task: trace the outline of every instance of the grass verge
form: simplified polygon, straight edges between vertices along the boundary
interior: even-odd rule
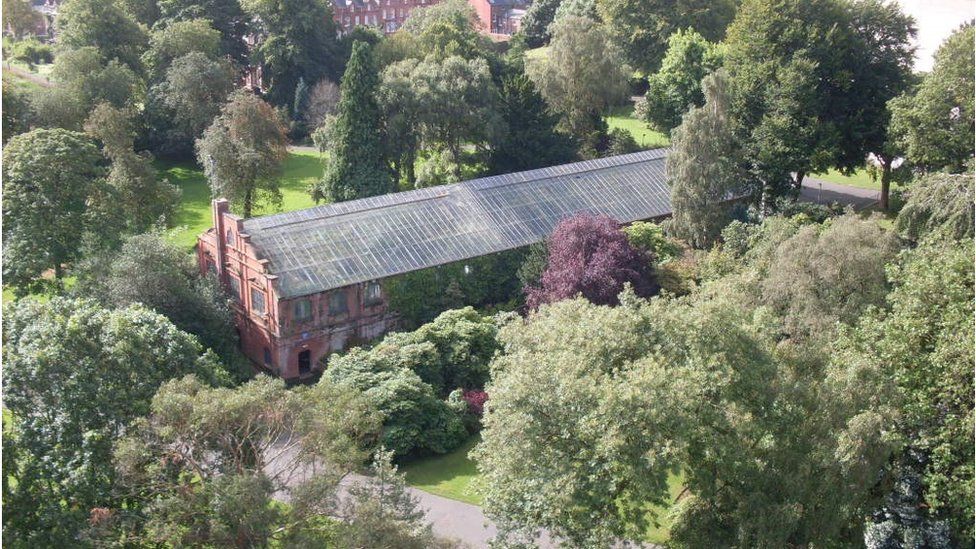
[[[639,145],[643,148],[656,148],[668,146],[670,143],[669,137],[657,131],[650,129],[645,122],[634,117],[634,106],[614,107],[605,119],[610,129],[620,128],[630,132]]]
[[[480,440],[480,435],[471,436],[462,446],[450,453],[426,458],[406,463],[399,468],[405,474],[407,483],[414,487],[436,495],[480,506],[483,498],[478,491],[478,472],[474,461],[468,457],[468,454]]]

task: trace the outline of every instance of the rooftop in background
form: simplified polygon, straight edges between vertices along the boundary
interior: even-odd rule
[[[278,276],[278,289],[282,298],[301,296],[525,246],[545,239],[561,219],[582,212],[607,215],[623,223],[664,216],[671,213],[670,196],[665,180],[665,148],[472,180],[466,182],[380,196],[244,220],[244,229],[261,258],[270,260],[269,271]]]

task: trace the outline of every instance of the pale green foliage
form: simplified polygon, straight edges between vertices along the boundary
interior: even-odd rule
[[[694,30],[689,29],[676,31],[668,40],[668,49],[659,70],[648,77],[649,88],[643,100],[644,116],[654,129],[667,133],[679,125],[683,114],[692,106],[702,106],[705,102],[705,95],[702,89],[702,78],[721,67],[723,61],[724,51],[721,45],[709,42]]]
[[[60,279],[65,266],[81,256],[86,234],[93,232],[109,241],[114,235],[103,224],[110,216],[100,216],[108,198],[104,177],[103,159],[92,140],[83,134],[59,129],[38,129],[12,138],[3,149],[3,273],[6,283],[24,290],[48,269],[53,269],[55,278]]]
[[[879,226],[875,219],[863,220],[854,215],[846,215],[829,221],[822,225],[807,225],[777,247],[760,287],[762,301],[783,317],[787,333],[797,337],[831,337],[836,322],[853,323],[870,305],[881,306],[888,291],[884,267],[899,251],[898,241],[893,233]]]
[[[145,49],[147,41],[145,29],[141,26],[114,1],[98,0],[69,0],[59,5],[55,25],[58,47],[63,51],[93,46],[106,60],[117,60],[135,71],[141,71],[140,54]]]
[[[896,224],[900,233],[913,240],[919,240],[929,233],[937,233],[941,236],[953,239],[974,238],[974,193],[974,173],[971,168],[968,172],[956,175],[938,172],[921,177],[913,182],[908,192],[908,200],[899,213]]]
[[[459,169],[459,162],[450,150],[433,151],[428,157],[422,160],[417,171],[415,186],[419,188],[455,183],[459,182],[460,178],[456,173]]]
[[[745,311],[737,301],[728,297],[640,301],[626,294],[619,308],[599,307],[578,298],[543,307],[534,316],[503,328],[500,337],[506,351],[494,361],[482,444],[474,451],[484,482],[486,511],[508,541],[523,539],[541,527],[577,546],[607,547],[616,536],[634,537],[645,531],[648,519],[644,505],[666,502],[668,473],[684,470],[689,498],[675,511],[672,542],[680,547],[826,545],[858,541],[858,521],[873,504],[870,490],[890,451],[881,396],[886,390],[875,369],[825,364],[822,353],[777,342],[778,324],[766,311]]]
[[[4,24],[12,30],[14,37],[19,38],[32,31],[39,20],[41,16],[38,12],[34,10],[29,0],[9,0],[2,4],[2,17]]]
[[[130,542],[182,545],[236,545],[263,546],[276,537],[318,527],[318,515],[335,514],[335,500],[339,479],[369,455],[368,441],[377,435],[379,418],[357,391],[323,382],[309,388],[286,389],[284,382],[263,376],[237,388],[210,388],[191,375],[165,384],[153,398],[150,416],[137,422],[116,447],[114,461],[123,487],[140,497],[146,508],[134,518],[127,518],[123,509],[113,510],[109,524],[102,524],[95,537],[122,536]],[[271,497],[278,492],[291,495],[291,505],[285,509],[274,504]],[[314,471],[310,479],[304,474]]]
[[[692,108],[683,118],[682,124],[672,132],[672,151],[666,160],[673,210],[671,228],[675,234],[693,246],[701,248],[712,244],[730,219],[730,199],[745,192],[745,175],[739,167],[739,149],[728,118],[727,77],[723,69],[706,77],[702,83],[707,98],[704,106]]]
[[[193,19],[184,21],[178,21],[164,27],[153,30],[149,37],[149,46],[146,52],[141,56],[148,73],[158,78],[173,61],[188,54],[195,52],[203,53],[211,59],[215,59],[219,56],[220,46],[220,33],[212,27],[209,21],[204,19]]]
[[[936,52],[933,70],[927,74],[915,93],[896,98],[889,103],[892,114],[890,132],[910,163],[931,170],[946,168],[952,172],[962,172],[974,153],[974,122],[976,118],[976,108],[972,91],[974,79],[974,41],[976,37],[976,28],[971,22],[962,26],[949,36]]]
[[[210,352],[205,353],[194,337],[179,330],[164,317],[140,305],[114,310],[103,309],[92,301],[55,298],[45,304],[28,297],[5,307],[3,340],[4,378],[4,404],[17,419],[17,435],[23,458],[14,470],[4,471],[18,481],[12,497],[4,500],[4,541],[18,546],[65,546],[72,543],[92,507],[111,505],[117,496],[112,490],[115,477],[110,460],[113,444],[125,433],[129,423],[149,410],[149,402],[158,387],[167,380],[192,373],[209,383],[226,383],[227,376]]]
[[[478,32],[482,25],[473,6],[464,0],[448,0],[431,5],[411,10],[410,16],[404,23],[401,30],[414,39],[411,55],[422,59],[430,57],[441,60],[451,56],[459,56],[468,60],[482,56],[484,52],[490,48],[490,41]]]
[[[430,525],[424,521],[425,513],[417,497],[411,494],[403,476],[392,461],[393,453],[382,448],[376,452],[369,470],[369,476],[351,485],[342,503],[340,512],[346,523],[337,539],[339,547],[356,547],[384,549],[426,549],[448,546],[435,539]]]
[[[650,253],[658,263],[666,262],[677,257],[681,254],[681,249],[679,244],[665,235],[662,227],[656,223],[639,221],[626,226],[622,229],[631,245],[640,250]]]
[[[938,236],[922,242],[918,248],[905,252],[888,270],[894,288],[886,300],[890,310],[867,315],[839,343],[834,361],[879,369],[896,382],[902,399],[900,416],[895,426],[908,448],[896,462],[896,473],[905,477],[921,479],[921,501],[913,501],[918,514],[938,520],[948,520],[959,547],[973,544],[974,447],[972,441],[974,394],[973,367],[974,289],[973,238],[956,241]],[[886,512],[900,514],[898,509],[888,508]]]
[[[580,139],[585,139],[595,130],[594,115],[597,120],[604,109],[626,99],[629,72],[620,53],[608,36],[604,27],[589,19],[577,17],[567,17],[552,26],[552,40],[547,57],[526,64],[526,73],[532,80],[549,105],[562,116],[561,129]]]
[[[282,163],[287,156],[287,140],[285,127],[278,115],[267,103],[246,90],[238,90],[232,94],[219,115],[196,143],[197,159],[203,168],[215,197],[224,197],[239,205],[245,218],[250,217],[255,204],[261,197],[272,203],[280,203],[281,197],[278,181]]]

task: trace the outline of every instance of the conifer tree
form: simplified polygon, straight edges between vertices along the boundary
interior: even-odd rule
[[[384,156],[384,149],[379,132],[380,124],[380,112],[375,96],[379,78],[372,62],[370,44],[357,41],[353,46],[352,53],[341,83],[341,98],[331,140],[332,146],[322,182],[313,192],[314,199],[337,202],[385,194],[396,190]]]

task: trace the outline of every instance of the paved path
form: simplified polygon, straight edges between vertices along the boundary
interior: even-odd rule
[[[845,205],[851,205],[857,210],[861,210],[871,206],[878,202],[880,198],[880,191],[836,184],[812,177],[806,177],[803,181],[800,196],[801,200],[817,203],[828,204],[835,202]]]

